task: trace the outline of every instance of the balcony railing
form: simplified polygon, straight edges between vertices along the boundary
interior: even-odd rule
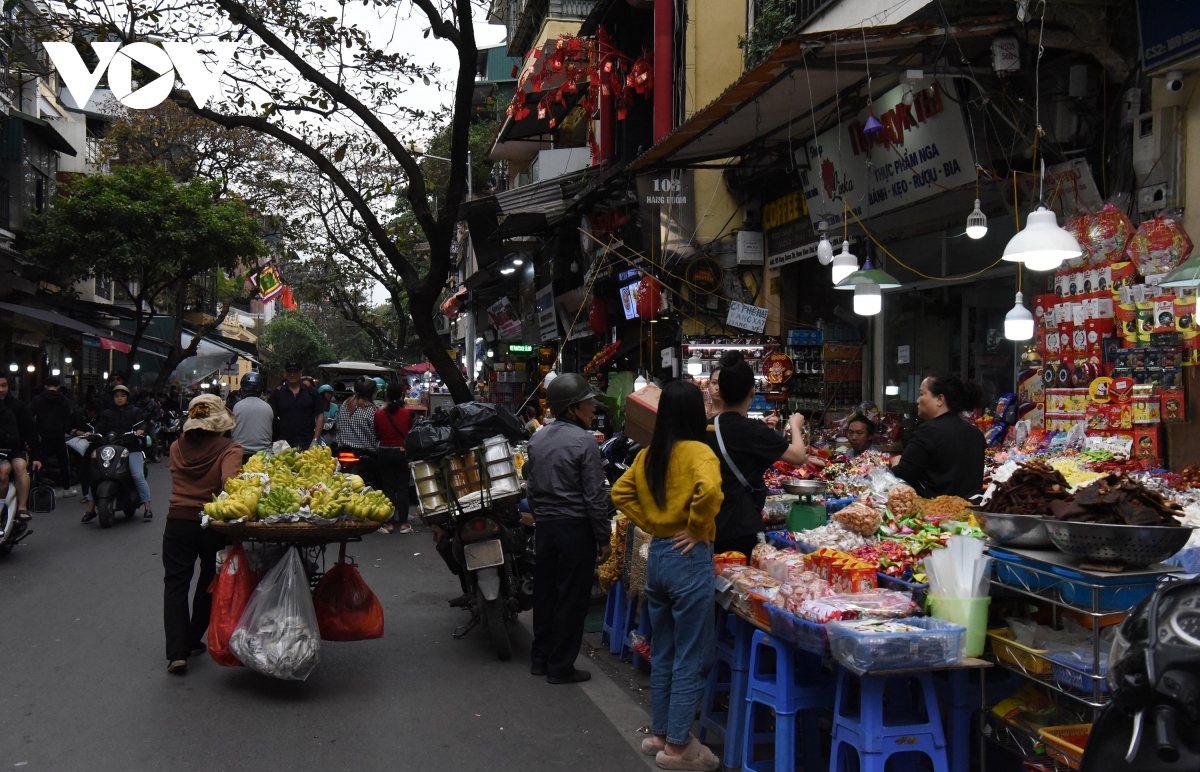
[[[506,23],[509,43],[508,54],[512,56],[524,56],[532,45],[534,37],[540,29],[546,18],[583,21],[590,14],[597,0],[508,0],[506,12]]]

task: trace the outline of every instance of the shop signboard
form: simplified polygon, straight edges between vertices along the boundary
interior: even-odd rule
[[[807,219],[808,212],[804,190],[797,190],[763,205],[762,215],[766,241],[767,264],[769,268],[775,268],[816,254],[816,242],[809,243],[812,237],[812,228]]]
[[[936,81],[914,94],[912,106],[902,102],[904,90],[900,85],[875,100],[873,110],[883,129],[870,135],[863,133],[871,108],[862,110],[855,120],[843,121],[808,144],[809,170],[802,172],[801,179],[812,223],[824,220],[834,227],[843,223],[845,204],[861,219],[890,212],[975,180],[974,164],[969,135],[953,93],[954,83]]]
[[[766,308],[746,304],[736,301],[731,301],[725,325],[758,333],[762,333],[765,328],[769,312]]]
[[[1200,51],[1200,4],[1193,0],[1138,0],[1139,22],[1143,67],[1147,70],[1152,70],[1159,66],[1188,55]]]
[[[519,314],[508,297],[502,297],[488,308],[489,317],[498,334],[501,339],[516,337],[521,334],[521,322]]]
[[[701,256],[696,258],[688,265],[685,276],[686,280],[696,292],[703,294],[711,294],[723,288],[724,271],[719,262],[713,258]]]
[[[553,341],[559,337],[557,317],[553,293],[553,285],[550,284],[536,292],[536,310],[541,342]]]

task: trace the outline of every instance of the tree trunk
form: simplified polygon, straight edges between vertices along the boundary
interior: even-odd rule
[[[410,298],[411,318],[423,351],[448,388],[455,403],[470,402],[473,398],[472,392],[456,362],[448,355],[445,344],[434,323],[434,303],[422,293],[411,293]],[[404,309],[398,307],[397,311],[402,314]]]

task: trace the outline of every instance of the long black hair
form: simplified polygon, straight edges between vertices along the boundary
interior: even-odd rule
[[[702,392],[694,384],[683,381],[674,381],[664,387],[660,396],[653,438],[646,452],[645,473],[654,500],[660,508],[666,505],[666,478],[671,455],[676,442],[688,440],[704,441],[707,425]]]
[[[389,415],[396,413],[400,408],[404,406],[404,400],[408,390],[407,381],[402,379],[398,382],[394,382],[388,385],[386,393],[387,400],[386,411]]]
[[[718,383],[721,398],[726,408],[730,409],[746,400],[753,392],[755,380],[754,372],[740,351],[727,351],[720,361],[720,377]]]
[[[957,376],[949,374],[938,374],[927,377],[929,391],[931,395],[944,397],[948,408],[953,412],[960,412],[974,409],[979,406],[982,396],[982,391],[980,385],[973,381],[964,382]]]

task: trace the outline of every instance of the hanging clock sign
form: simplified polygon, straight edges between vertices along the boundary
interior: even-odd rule
[[[685,278],[695,291],[704,294],[713,294],[723,287],[724,272],[719,262],[712,258],[703,256],[695,259],[688,265]]]
[[[794,363],[790,357],[780,352],[775,352],[764,356],[762,363],[762,372],[768,383],[774,386],[780,385],[788,381],[794,373]]]

